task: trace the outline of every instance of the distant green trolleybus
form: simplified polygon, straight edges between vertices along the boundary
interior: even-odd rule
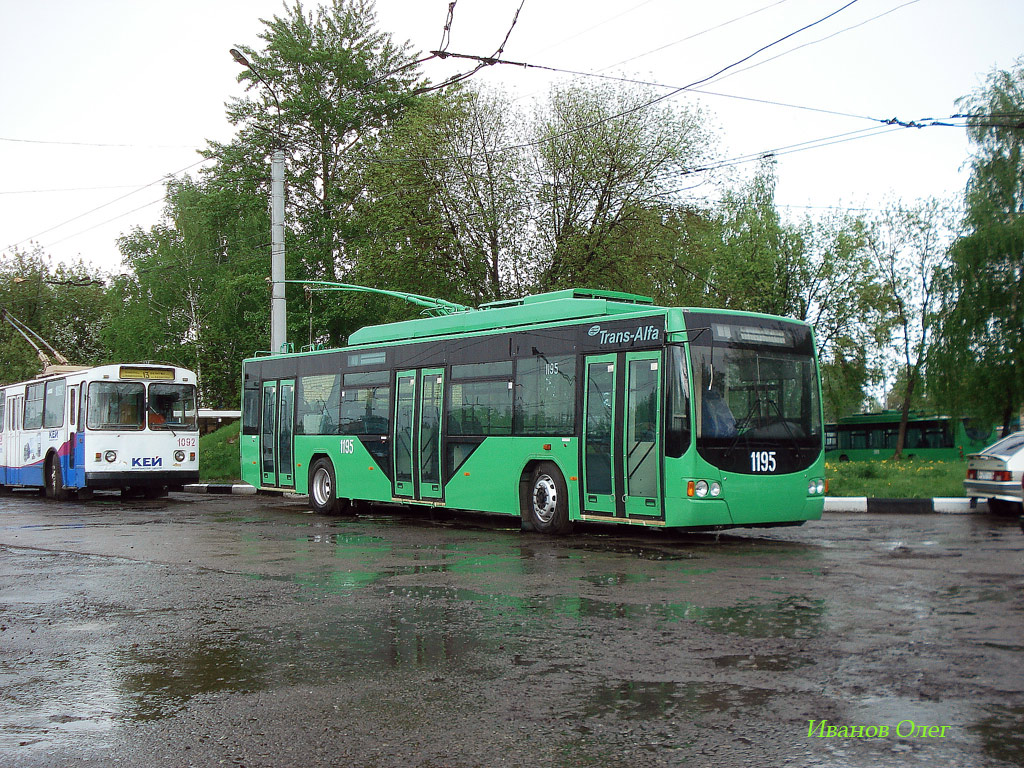
[[[987,426],[979,427],[966,418],[957,418],[911,411],[909,415],[903,453],[904,457],[945,461],[961,460],[971,453],[976,453],[999,438],[1000,430]],[[826,460],[841,461],[881,460],[891,458],[895,451],[901,415],[901,411],[889,410],[880,412],[859,414],[839,419],[837,423],[826,425],[825,434]]]
[[[597,290],[568,290],[483,305],[477,309],[365,328],[353,333],[345,348],[260,356],[243,361],[242,479],[262,490],[306,493],[315,512],[341,513],[367,501],[437,506],[521,516],[525,527],[560,535],[578,521],[698,528],[797,524],[820,517],[824,506],[824,465],[820,382],[812,331],[808,324],[778,317],[732,311],[657,307],[647,297]]]

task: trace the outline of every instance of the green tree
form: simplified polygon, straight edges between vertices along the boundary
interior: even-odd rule
[[[522,151],[503,149],[517,142],[510,104],[502,96],[465,89],[453,89],[423,99],[368,148],[363,181],[364,194],[355,201],[355,282],[400,289],[476,304],[520,294],[524,288],[524,260],[529,251],[528,198]]]
[[[929,380],[951,407],[989,421],[999,421],[1008,430],[1024,399],[1024,258],[1024,134],[1020,119],[1024,111],[1024,57],[1010,69],[992,71],[983,86],[956,102],[960,110],[969,115],[967,134],[973,146],[970,177],[965,194],[964,232],[952,247],[952,264],[945,274],[942,334],[931,355]]]
[[[866,236],[868,251],[883,283],[892,312],[888,327],[891,333],[893,370],[902,380],[900,402],[901,418],[894,458],[900,459],[904,448],[908,416],[920,385],[929,347],[937,327],[940,301],[939,280],[946,265],[955,224],[950,205],[933,198],[910,205],[892,204],[872,221]]]
[[[877,350],[887,341],[889,316],[891,305],[884,285],[866,247],[866,224],[861,218],[844,214],[837,214],[813,219],[808,216],[800,226],[800,239],[803,249],[794,316],[810,323],[814,328],[822,371],[823,401],[826,419],[830,421],[862,410],[866,399],[866,388],[878,381],[881,361]]]
[[[783,223],[775,205],[775,183],[774,164],[770,161],[762,164],[749,184],[727,192],[718,208],[718,241],[714,244],[711,258],[713,265],[711,279],[723,307],[774,314],[798,316],[803,314],[799,299],[805,276],[804,245],[801,231]]]
[[[649,281],[647,277],[657,261],[646,237],[666,224],[683,220],[672,213],[687,175],[710,155],[710,137],[698,112],[664,102],[654,106],[644,106],[653,99],[648,90],[632,87],[585,87],[573,84],[553,89],[547,104],[534,117],[532,131],[534,154],[531,171],[535,189],[533,226],[537,234],[538,288],[551,289],[585,286],[626,289]]]
[[[197,372],[204,404],[217,408],[239,401],[240,360],[266,346],[269,324],[269,289],[265,276],[269,274],[269,221],[265,201],[187,179],[168,184],[168,201],[163,222],[146,231],[137,228],[121,239],[120,246],[129,272],[115,278],[110,290],[113,313],[103,335],[107,347],[123,360],[154,360],[189,367]]]
[[[106,275],[81,263],[52,266],[48,256],[37,246],[28,251],[13,251],[0,262],[0,306],[41,336],[72,364],[91,365],[109,361],[109,354],[101,340],[102,331],[109,317],[107,302]],[[0,379],[5,383],[31,378],[42,371],[42,362],[30,344],[6,321],[0,324]],[[58,361],[48,353],[51,364]]]
[[[235,99],[228,104],[227,119],[240,130],[227,146],[211,142],[206,154],[217,161],[207,177],[218,186],[269,197],[266,158],[278,147],[286,152],[287,224],[294,238],[287,250],[287,258],[306,279],[335,280],[351,266],[346,241],[352,201],[361,195],[358,147],[401,115],[415,99],[413,93],[419,77],[407,45],[397,45],[377,28],[372,0],[334,0],[308,13],[300,2],[285,6],[284,13],[264,21],[262,50],[246,45],[239,46],[253,66],[238,77],[258,92],[258,99]]]

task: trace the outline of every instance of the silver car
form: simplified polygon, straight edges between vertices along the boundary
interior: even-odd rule
[[[967,476],[964,482],[965,494],[970,497],[973,506],[979,498],[987,499],[990,511],[1002,514],[1021,514],[1024,498],[1022,479],[1024,475],[1024,430],[1006,436],[979,452],[968,456]]]

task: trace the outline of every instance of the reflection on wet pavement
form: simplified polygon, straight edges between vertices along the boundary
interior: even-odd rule
[[[0,545],[0,758],[16,755],[27,765],[44,765],[48,752],[118,754],[131,735],[197,721],[239,706],[234,723],[256,721],[272,703],[295,699],[287,724],[325,697],[324,714],[372,741],[377,726],[415,743],[441,743],[449,730],[484,743],[508,731],[511,744],[530,744],[523,728],[553,741],[545,765],[710,764],[726,745],[744,760],[713,764],[785,764],[870,766],[903,764],[893,757],[984,756],[993,766],[1024,761],[1023,702],[960,704],[1006,682],[973,659],[1019,661],[1020,590],[989,576],[972,581],[930,558],[884,558],[856,541],[773,540],[766,535],[685,537],[600,535],[554,540],[507,528],[440,526],[393,518],[328,519],[269,508],[174,519],[173,508],[159,526],[137,525],[152,509],[121,525],[113,512],[94,513],[85,524],[64,518],[11,525]],[[963,739],[935,745],[807,740],[807,720],[827,717],[834,723],[896,722],[905,717],[958,727]],[[378,765],[477,765],[481,761],[403,758],[383,751],[375,760]],[[916,551],[944,546],[932,531],[921,541],[880,529]],[[968,643],[972,657],[950,656],[944,632]],[[63,550],[73,523],[79,552]]]

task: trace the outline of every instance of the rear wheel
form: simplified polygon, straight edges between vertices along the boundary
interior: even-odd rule
[[[329,459],[322,458],[315,461],[310,468],[308,488],[309,494],[309,505],[315,513],[332,515],[343,514],[348,511],[350,505],[348,499],[339,499],[336,495],[337,491],[333,466]]]
[[[565,481],[558,467],[550,462],[544,462],[537,466],[531,476],[529,494],[526,500],[526,512],[534,529],[539,532],[556,535],[564,535],[571,530],[568,512],[568,495]]]
[[[1002,499],[992,498],[987,500],[988,506],[990,512],[997,515],[1020,515],[1022,511],[1022,504],[1019,502],[1015,502]]]

